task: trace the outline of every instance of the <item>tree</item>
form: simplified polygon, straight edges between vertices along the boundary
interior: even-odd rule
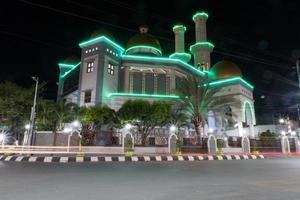
[[[70,122],[75,119],[75,109],[77,106],[73,103],[67,102],[66,100],[62,99],[61,99],[54,104],[54,110],[53,108],[54,116],[53,121],[55,129],[54,130],[54,135],[53,146],[57,145],[56,144],[57,132],[57,130],[62,130],[63,128],[63,124],[69,122]]]
[[[216,94],[223,88],[219,87],[211,87],[209,84],[210,81],[208,77],[196,77],[189,75],[184,78],[181,81],[178,88],[177,93],[180,97],[179,105],[184,107],[187,113],[190,117],[195,129],[197,136],[198,141],[201,146],[202,140],[201,127],[204,127],[204,125],[207,121],[207,116],[209,111],[211,110],[217,113],[223,110],[224,106],[231,105],[237,103],[233,96],[220,97]]]
[[[130,123],[137,127],[138,133],[141,134],[142,144],[145,145],[147,136],[150,134],[151,130],[153,130],[155,126],[161,126],[168,123],[171,115],[171,105],[164,101],[156,101],[152,103],[145,100],[141,100],[137,99],[138,100],[129,100],[123,104],[119,111],[118,110],[118,115],[123,122],[123,123]]]
[[[79,114],[82,121],[83,122],[87,124],[89,123],[98,124],[110,124],[116,121],[116,115],[114,110],[110,108],[106,105],[100,104],[96,104],[95,106],[85,107],[81,107],[79,111]]]
[[[179,128],[182,127],[189,127],[191,120],[185,110],[182,106],[183,105],[174,105],[172,108],[171,112],[170,121],[169,121],[171,125],[173,125]]]
[[[37,130],[47,130],[56,131],[57,127],[57,116],[55,112],[54,113],[56,104],[54,101],[45,99],[40,99],[38,104],[37,117],[36,122],[36,126]]]
[[[18,140],[19,135],[23,132],[25,123],[29,121],[34,91],[34,87],[29,88],[25,88],[21,87],[14,83],[7,81],[0,84],[0,123],[5,126],[9,127],[9,132],[14,132],[16,137]]]

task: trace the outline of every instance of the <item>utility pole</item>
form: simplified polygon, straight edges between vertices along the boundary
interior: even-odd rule
[[[300,66],[299,59],[297,59],[296,62],[297,75],[298,79],[298,84],[300,90]],[[297,107],[298,118],[298,122],[300,125],[300,104],[298,104]],[[297,126],[299,127],[299,125]]]
[[[37,77],[32,77],[32,79],[36,82],[35,91],[34,100],[33,105],[31,111],[30,123],[30,127],[28,131],[28,144],[30,145],[34,145],[35,135],[35,120],[36,112],[37,96],[38,88],[39,78]]]

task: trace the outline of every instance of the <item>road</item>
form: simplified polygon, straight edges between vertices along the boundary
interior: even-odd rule
[[[59,200],[91,200],[95,199],[104,200],[125,200],[129,199],[150,200],[154,199],[163,200],[175,199],[182,200],[190,199],[215,200],[300,200],[300,158],[286,159],[276,159],[256,160],[226,161],[169,162],[133,163],[69,163],[65,164],[53,163],[30,163],[0,162],[0,200],[48,200],[52,199]]]

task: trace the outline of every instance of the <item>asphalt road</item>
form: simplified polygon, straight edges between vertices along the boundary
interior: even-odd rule
[[[73,163],[64,164],[54,163],[30,163],[0,162],[0,200],[48,200],[52,199],[59,200],[91,200],[95,199],[100,200],[121,200],[128,199],[150,200],[155,199],[164,200],[173,199],[188,200],[192,199],[203,200],[300,200],[300,158],[286,159],[277,159],[257,160],[225,161],[169,162],[133,163]]]

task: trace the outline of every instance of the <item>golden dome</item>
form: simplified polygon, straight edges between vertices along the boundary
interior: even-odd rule
[[[140,47],[137,49],[138,50],[131,53],[143,53],[147,52],[147,50],[151,49],[155,51],[151,53],[159,52],[157,53],[161,55],[161,47],[159,41],[153,36],[149,34],[148,33],[148,27],[144,25],[143,25],[141,26],[140,27],[140,33],[137,34],[132,37],[128,42],[126,48],[127,46],[127,51],[130,53],[129,51],[133,48],[136,47]],[[146,48],[141,48],[144,47]]]
[[[218,62],[210,69],[210,71],[215,79],[222,79],[232,77],[242,77],[242,73],[239,67],[234,63],[230,61],[223,60]]]

